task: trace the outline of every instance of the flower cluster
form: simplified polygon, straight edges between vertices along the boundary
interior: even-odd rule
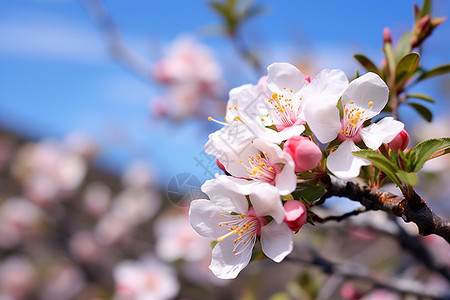
[[[235,278],[250,261],[255,243],[260,240],[262,252],[276,262],[282,261],[293,249],[293,232],[298,231],[307,221],[307,204],[293,198],[292,193],[300,188],[302,173],[318,174],[327,172],[344,179],[358,177],[361,167],[371,163],[356,156],[351,152],[366,148],[376,150],[383,144],[388,144],[403,130],[404,124],[388,116],[377,122],[371,122],[388,103],[389,90],[384,81],[375,73],[368,73],[349,82],[343,71],[325,69],[311,80],[292,65],[287,63],[274,63],[268,67],[268,75],[260,79],[256,85],[247,84],[230,90],[225,120],[223,128],[211,134],[205,146],[206,152],[216,156],[218,164],[227,175],[218,175],[201,186],[210,199],[197,199],[191,203],[190,214],[191,225],[200,235],[216,239],[217,243],[212,252],[211,270],[217,277],[227,279]],[[320,148],[317,139],[324,146],[329,143],[325,151]]]

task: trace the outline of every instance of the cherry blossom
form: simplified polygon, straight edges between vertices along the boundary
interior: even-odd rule
[[[248,179],[235,181],[240,191],[245,194],[250,194],[253,190],[258,189],[261,183],[267,183],[275,187],[281,195],[286,195],[294,191],[296,186],[296,176],[294,170],[295,165],[293,160],[287,153],[283,152],[279,146],[260,139],[257,139],[250,143],[239,153],[231,152],[225,161],[223,156],[219,155],[218,158],[228,172],[235,177]]]
[[[368,73],[350,82],[342,97],[343,119],[340,118],[337,101],[332,100],[308,102],[304,109],[304,114],[309,126],[321,143],[327,143],[337,138],[341,143],[336,150],[328,156],[327,165],[330,171],[340,178],[350,178],[358,176],[361,166],[371,164],[367,160],[354,156],[351,152],[361,150],[356,144],[362,141],[367,147],[376,150],[383,143],[389,143],[404,127],[403,123],[395,120],[391,117],[387,117],[378,122],[365,127],[364,123],[379,114],[388,101],[389,90],[384,81],[374,73]],[[314,82],[307,86],[312,86]]]
[[[192,201],[189,214],[191,225],[201,236],[215,238],[218,242],[213,250],[210,268],[218,278],[227,279],[235,278],[244,267],[249,263],[256,240],[260,237],[263,252],[274,261],[279,262],[292,251],[293,245],[292,233],[288,226],[283,222],[284,212],[278,193],[274,193],[272,188],[266,189],[263,184],[258,191],[248,196],[252,205],[250,207],[246,196],[238,193],[233,182],[225,176],[220,176],[215,179],[206,181],[202,189],[210,198],[210,200],[200,199]],[[265,218],[267,216],[274,217],[270,222]]]
[[[116,287],[116,294],[114,299],[121,300],[136,300],[153,299],[157,300],[172,299],[178,294],[179,286],[175,271],[172,267],[158,260],[154,255],[148,253],[143,255],[139,260],[126,260],[121,262],[115,266],[113,275]]]

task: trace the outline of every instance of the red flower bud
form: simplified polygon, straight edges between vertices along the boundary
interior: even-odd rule
[[[403,129],[401,132],[396,135],[392,141],[388,143],[388,146],[392,151],[397,152],[400,150],[405,150],[409,143],[409,136],[407,132]]]
[[[284,205],[285,212],[285,216],[284,221],[292,231],[297,231],[305,224],[307,219],[307,215],[306,208],[304,204],[297,200],[288,200]]]
[[[383,30],[383,42],[384,44],[388,43],[392,43],[392,39],[390,31],[388,27],[385,27]]]

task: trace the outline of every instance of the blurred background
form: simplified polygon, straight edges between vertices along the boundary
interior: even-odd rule
[[[286,262],[278,266],[265,260],[254,262],[234,281],[217,280],[208,269],[211,242],[196,235],[188,224],[187,211],[190,199],[202,196],[200,185],[219,171],[214,158],[205,153],[203,147],[210,133],[221,127],[207,118],[211,116],[222,121],[229,89],[247,83],[256,83],[272,62],[291,62],[313,78],[322,68],[340,68],[352,79],[356,70],[364,72],[352,55],[362,52],[378,64],[382,62],[383,28],[389,27],[394,45],[414,25],[413,1],[245,1],[224,1],[215,3],[234,3],[237,11],[247,11],[246,17],[226,26],[219,8],[207,1],[15,0],[0,2],[0,299],[138,299],[136,290],[145,285],[142,299],[401,299],[406,295],[369,280],[346,280],[351,276],[327,274],[302,262]],[[416,226],[403,226],[382,213],[359,216],[352,221],[305,228],[296,236],[299,244],[293,256],[312,257],[317,254],[340,263],[350,262],[395,276],[401,276],[439,294],[450,294],[450,249],[443,239],[434,237],[418,238]],[[424,103],[433,114],[432,122],[426,122],[410,107],[402,106],[399,115],[411,137],[411,146],[428,138],[450,136],[450,76],[444,75],[424,82],[412,90],[430,95],[437,103]],[[449,159],[445,157],[429,164],[423,172],[419,192],[440,216],[450,218]],[[450,23],[446,22],[437,28],[421,49],[421,65],[430,69],[450,62]],[[437,0],[433,4],[433,16],[450,16],[450,2]],[[349,200],[335,199],[325,209],[343,212],[353,207]],[[273,280],[271,269],[281,275]]]

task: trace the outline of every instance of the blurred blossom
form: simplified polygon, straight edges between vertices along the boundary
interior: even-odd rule
[[[161,197],[156,192],[149,190],[126,189],[118,194],[113,202],[112,213],[123,219],[131,224],[136,225],[146,222],[157,213],[161,205]]]
[[[129,222],[122,218],[114,214],[109,213],[102,217],[96,226],[94,231],[100,243],[107,245],[111,245],[116,244],[122,241],[131,231],[133,227]]]
[[[46,300],[52,300],[56,299],[61,300],[65,300],[74,299],[74,296],[78,293],[83,289],[85,285],[85,281],[81,272],[78,268],[72,265],[58,265],[53,267],[50,271],[51,274],[44,287],[42,292],[41,299]]]
[[[40,208],[22,197],[12,197],[1,203],[0,208],[0,247],[10,248],[16,246],[29,234],[33,231],[42,220],[44,216]]]
[[[7,299],[15,299],[13,300],[27,299],[28,295],[36,284],[37,278],[36,270],[28,258],[20,256],[14,256],[5,259],[4,261],[0,262],[0,295],[3,295]]]
[[[84,158],[89,159],[93,158],[96,154],[98,150],[98,146],[94,139],[86,134],[79,132],[74,132],[69,134],[65,137],[64,142],[65,146],[72,152]]]
[[[93,262],[98,259],[101,253],[101,249],[93,233],[86,231],[81,231],[74,234],[71,238],[69,242],[69,246],[71,254],[80,261],[85,262]]]
[[[181,119],[196,115],[203,115],[209,111],[216,110],[222,105],[215,102],[218,100],[223,86],[222,71],[220,66],[214,58],[211,51],[203,45],[198,43],[193,39],[188,37],[181,37],[174,41],[169,47],[164,58],[163,58],[155,64],[152,71],[155,78],[168,87],[168,92],[166,96],[159,96],[153,99],[152,108],[156,110],[156,115],[164,114],[171,118],[177,119]],[[211,110],[205,108],[205,106],[211,105]]]
[[[171,266],[163,263],[151,254],[145,254],[138,260],[129,260],[123,261],[116,265],[113,274],[116,286],[116,294],[114,299],[119,300],[146,299],[158,300],[159,299],[172,299],[177,295],[180,287],[175,272]]]
[[[83,199],[83,207],[86,212],[90,215],[96,217],[104,216],[103,215],[108,212],[111,204],[111,196],[112,192],[108,186],[100,182],[90,182],[87,186],[84,192]]]
[[[57,197],[62,197],[78,188],[84,177],[87,171],[87,164],[80,156],[65,149],[62,145],[49,141],[44,141],[34,144],[29,144],[22,148],[17,155],[14,167],[15,174],[21,179],[24,185],[26,194],[32,200],[43,205],[51,203]]]
[[[401,299],[400,296],[390,291],[382,289],[377,289],[359,299],[364,300],[381,300],[379,299],[388,300],[399,300]]]
[[[182,270],[185,278],[191,282],[196,283],[201,285],[210,284],[217,286],[223,286],[231,283],[231,281],[226,279],[221,279],[215,276],[209,268],[211,261],[211,250],[209,253],[199,260],[195,261],[189,261],[185,264],[183,266]]]
[[[183,259],[187,261],[195,261],[203,259],[205,256],[208,257],[211,251],[211,239],[204,238],[197,234],[190,225],[189,219],[187,214],[174,214],[172,215],[164,215],[158,218],[158,219],[155,223],[154,229],[156,238],[156,254],[162,259],[168,261],[175,261],[179,259]]]
[[[129,166],[126,170],[122,177],[123,184],[127,187],[138,189],[150,188],[154,182],[155,175],[148,164],[143,161],[136,161]]]

